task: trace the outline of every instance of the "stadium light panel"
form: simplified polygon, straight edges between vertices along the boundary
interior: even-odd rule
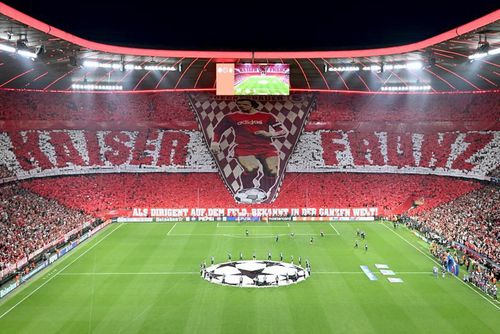
[[[488,56],[496,55],[500,53],[500,48],[495,49],[489,50],[486,52],[476,52],[468,57],[471,60],[475,60],[487,57]]]
[[[500,48],[498,48],[496,49],[490,50],[488,51],[488,55],[495,55],[500,53]]]
[[[13,53],[16,52],[16,49],[13,47],[1,44],[0,45],[0,50]]]
[[[20,55],[25,57],[34,59],[38,57],[39,56],[35,53],[24,49],[17,49],[14,47],[1,44],[0,45],[0,50],[13,53],[16,53]]]
[[[123,86],[119,85],[110,85],[90,84],[72,84],[71,88],[74,90],[95,90],[110,91],[114,91],[123,90]]]
[[[126,69],[124,70],[141,70],[142,68],[141,66],[132,64],[125,64],[124,68]]]
[[[99,63],[95,61],[91,61],[85,60],[87,61],[84,61],[82,65],[85,67],[94,68],[95,68],[99,67]]]
[[[431,90],[431,86],[429,85],[403,85],[399,86],[383,86],[381,87],[381,91],[394,92],[417,91],[427,91]]]
[[[144,66],[144,69],[150,71],[175,71],[176,69],[175,67],[171,66],[167,66],[151,65],[148,65]]]
[[[341,72],[358,71],[361,69],[357,66],[338,66],[336,67],[330,67],[329,66],[328,71],[333,72],[331,71]]]
[[[381,70],[381,66],[377,65],[372,65],[370,66],[365,66],[361,69],[364,71],[374,71],[379,72]]]
[[[383,64],[384,70],[396,70],[407,69],[418,70],[423,68],[423,63],[419,61],[410,61],[412,62],[397,64]],[[370,66],[366,66],[362,67],[363,71],[372,71],[379,72],[382,70],[382,66],[378,65],[372,65]]]
[[[172,66],[150,65],[143,66],[132,64],[124,64],[123,62],[111,63],[103,63],[96,61],[87,60],[83,62],[83,67],[94,68],[105,68],[119,70],[136,70],[159,71],[175,71],[178,69]]]
[[[415,62],[409,62],[406,64],[406,68],[408,69],[412,69],[416,70],[424,68],[422,62],[418,61],[413,61]]]
[[[5,31],[5,32],[0,34],[0,38],[11,41],[14,34],[13,33],[9,31]]]
[[[36,58],[38,57],[37,54],[34,53],[26,50],[17,50],[17,53],[22,56],[29,58]]]

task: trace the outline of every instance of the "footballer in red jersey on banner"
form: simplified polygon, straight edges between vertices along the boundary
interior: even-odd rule
[[[217,154],[221,152],[219,141],[223,133],[230,129],[234,132],[233,155],[237,160],[243,171],[240,175],[241,188],[235,198],[240,201],[261,202],[269,197],[269,193],[276,183],[279,172],[280,159],[278,150],[272,139],[285,136],[289,133],[278,118],[272,114],[255,110],[260,105],[255,100],[243,98],[235,101],[239,111],[224,116],[216,125],[213,130],[213,136],[210,147],[213,152]],[[267,191],[262,190],[261,183],[266,185]],[[253,195],[248,193],[253,191]]]
[[[212,153],[220,174],[223,180],[236,202],[247,204],[270,203],[276,198],[283,179],[286,166],[305,124],[306,119],[314,105],[315,97],[311,94],[296,94],[281,97],[261,96],[253,98],[243,97],[236,100],[230,97],[220,97],[207,93],[189,94],[191,106],[196,115],[205,140]]]

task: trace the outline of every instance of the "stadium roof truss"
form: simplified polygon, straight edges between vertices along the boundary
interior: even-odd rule
[[[73,85],[93,84],[98,85],[119,86],[125,91],[215,90],[216,63],[223,62],[246,63],[286,63],[290,65],[290,82],[292,91],[336,91],[374,93],[387,92],[387,87],[429,85],[432,92],[498,91],[500,83],[500,55],[493,50],[500,49],[500,9],[457,28],[420,42],[396,47],[346,51],[288,52],[226,52],[161,50],[133,48],[102,44],[82,39],[32,18],[0,2],[0,89],[55,91],[72,91]],[[485,54],[484,58],[470,59],[470,55]],[[420,64],[415,67],[403,68],[407,63]],[[18,50],[24,50],[30,52],[23,55]],[[93,63],[94,67],[82,66]]]

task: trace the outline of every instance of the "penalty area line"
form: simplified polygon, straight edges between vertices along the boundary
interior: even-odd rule
[[[170,229],[167,234],[168,237],[170,235],[172,231],[175,227],[177,224],[176,222]]]
[[[333,223],[329,223],[329,224],[333,229],[336,233],[336,234],[340,236],[340,234],[336,228],[331,224]]]

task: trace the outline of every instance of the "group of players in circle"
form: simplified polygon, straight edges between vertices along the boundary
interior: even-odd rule
[[[357,238],[365,241],[364,246],[365,254],[368,250],[368,244],[366,241],[366,232],[358,228],[356,232],[357,237],[355,240],[354,248],[359,248],[359,242]],[[305,258],[305,268],[309,275],[311,274],[311,266],[309,260]],[[206,269],[206,262],[202,262],[200,265],[200,273],[204,273]],[[267,255],[267,260],[272,262],[272,253],[269,251]],[[283,252],[280,252],[279,262],[284,262],[284,257]],[[298,255],[298,265],[302,267],[302,257]],[[239,260],[242,261],[244,260],[243,252],[240,251],[239,256]],[[232,254],[228,252],[227,257],[227,261],[232,261]],[[252,256],[252,260],[256,261],[257,259],[256,252],[253,252]],[[294,256],[290,254],[290,263],[294,265]],[[215,257],[211,255],[211,265],[215,265]],[[245,236],[249,238],[250,233],[247,228],[245,231]],[[275,237],[275,242],[278,243],[280,236],[278,233]],[[310,238],[310,244],[314,244],[314,238],[312,235]],[[291,231],[290,235],[291,239],[295,237],[295,233]],[[322,238],[325,237],[325,233],[322,231],[320,231],[320,235]]]
[[[305,259],[305,268],[309,275],[311,274],[311,267],[310,263],[308,259]],[[206,262],[202,262],[200,265],[200,274],[204,273],[207,267]],[[268,261],[273,261],[272,258],[272,254],[269,250],[267,258]],[[298,255],[298,265],[302,267],[302,257]],[[239,258],[240,262],[244,260],[243,252],[240,251]],[[227,259],[229,262],[232,261],[232,254],[228,252]],[[280,262],[284,262],[284,257],[283,252],[280,252]],[[211,256],[210,262],[212,266],[213,265],[215,264],[215,257]],[[290,263],[294,265],[294,257],[292,254],[290,257]],[[255,251],[254,253],[253,251],[252,260],[256,261],[257,259]]]

